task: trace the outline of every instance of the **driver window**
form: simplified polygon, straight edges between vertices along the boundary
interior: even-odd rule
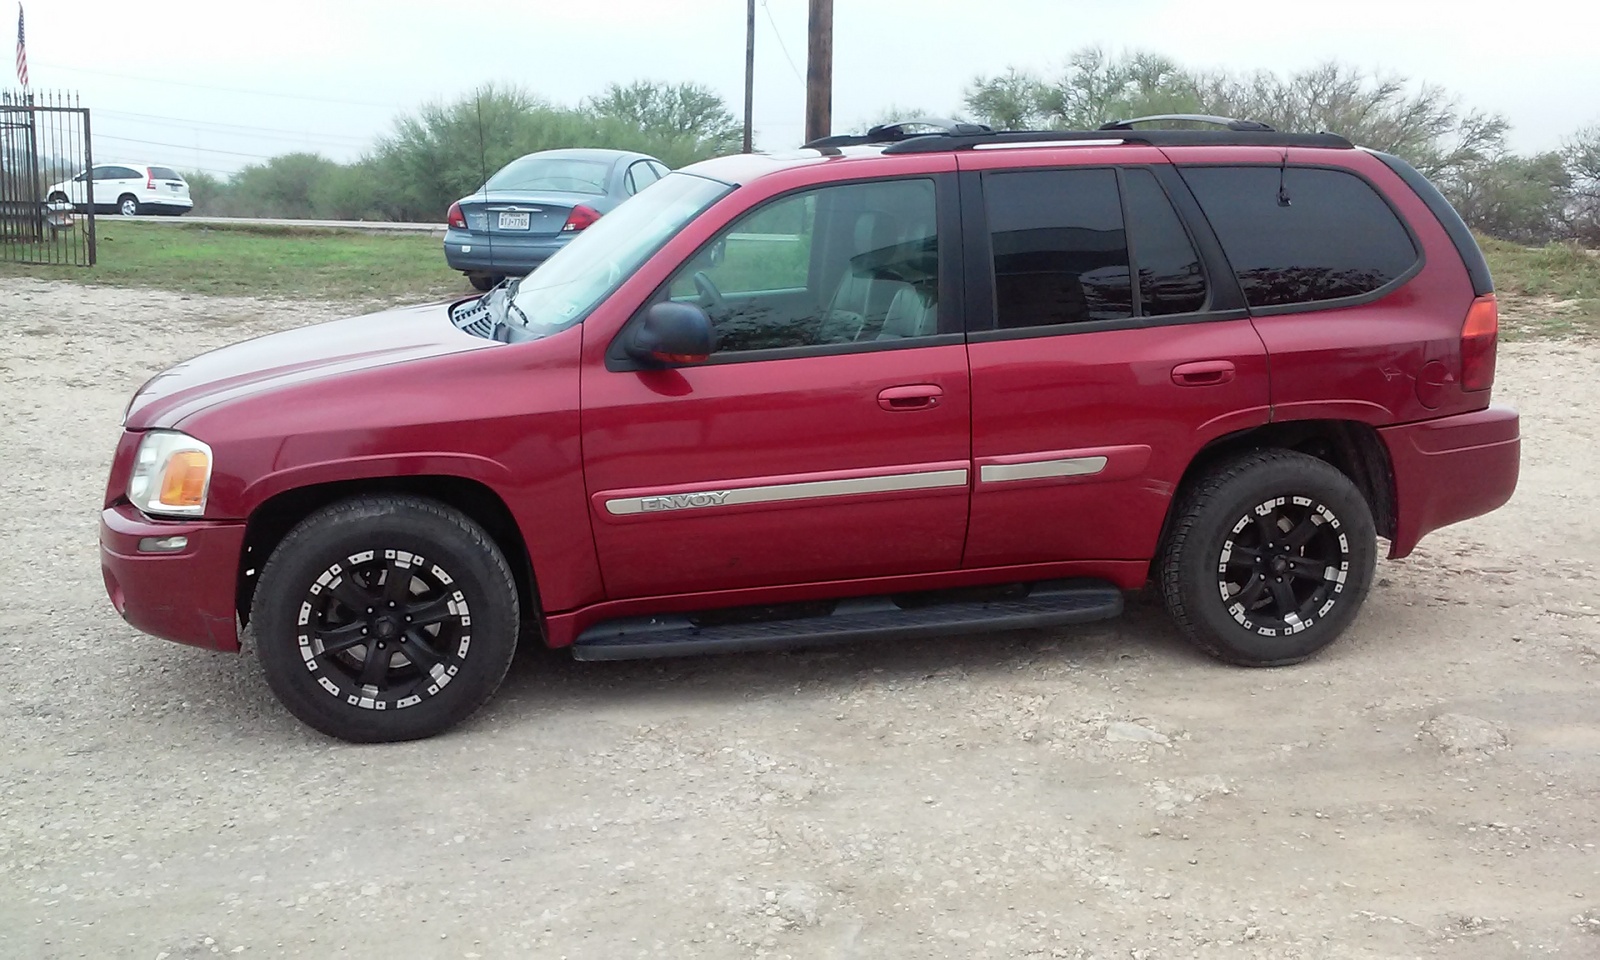
[[[712,321],[718,355],[745,351],[898,340],[937,334],[938,261],[934,181],[914,179],[828,186],[778,199],[740,218],[675,274],[668,287],[671,299],[700,305]]]

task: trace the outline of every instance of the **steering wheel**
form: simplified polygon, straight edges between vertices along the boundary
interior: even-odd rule
[[[692,278],[697,292],[704,302],[705,309],[709,312],[724,310],[726,303],[725,297],[707,274],[703,271],[697,271]]]

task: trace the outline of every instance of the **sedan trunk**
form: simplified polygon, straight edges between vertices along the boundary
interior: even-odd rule
[[[477,194],[459,204],[470,232],[476,234],[526,236],[551,236],[559,234],[566,223],[574,205],[587,199],[591,202],[599,198],[552,192],[491,191]]]

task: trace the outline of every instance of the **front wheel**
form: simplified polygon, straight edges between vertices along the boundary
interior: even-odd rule
[[[1278,666],[1303,661],[1336,639],[1354,619],[1368,592],[1376,561],[1376,528],[1364,496],[1346,476],[1327,462],[1291,450],[1271,450],[1248,455],[1220,465],[1195,486],[1180,506],[1158,569],[1166,608],[1186,636],[1201,648],[1224,661],[1247,666]]]
[[[307,517],[283,539],[263,568],[250,611],[257,653],[270,687],[293,715],[320,731],[351,742],[385,742],[418,739],[440,733],[469,716],[491,696],[505,676],[515,650],[519,624],[518,594],[509,566],[493,540],[465,515],[434,501],[403,496],[362,497],[336,504]]]

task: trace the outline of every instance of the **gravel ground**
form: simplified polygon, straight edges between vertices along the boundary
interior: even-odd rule
[[[112,613],[97,572],[95,521],[120,413],[133,388],[170,362],[244,336],[335,316],[335,305],[202,298],[0,279],[0,496],[17,507],[0,552],[0,668],[11,686],[0,704],[0,956],[15,957],[346,956],[350,957],[1257,958],[1600,956],[1600,777],[1597,441],[1600,347],[1564,342],[1503,347],[1498,395],[1523,409],[1523,486],[1508,509],[1433,536],[1410,561],[1381,564],[1374,593],[1352,633],[1311,664],[1272,672],[1221,668],[1183,646],[1150,597],[1134,598],[1125,618],[1096,627],[772,655],[606,666],[525,650],[497,698],[468,724],[432,742],[357,748],[317,736],[275,705],[253,661],[141,637]]]

